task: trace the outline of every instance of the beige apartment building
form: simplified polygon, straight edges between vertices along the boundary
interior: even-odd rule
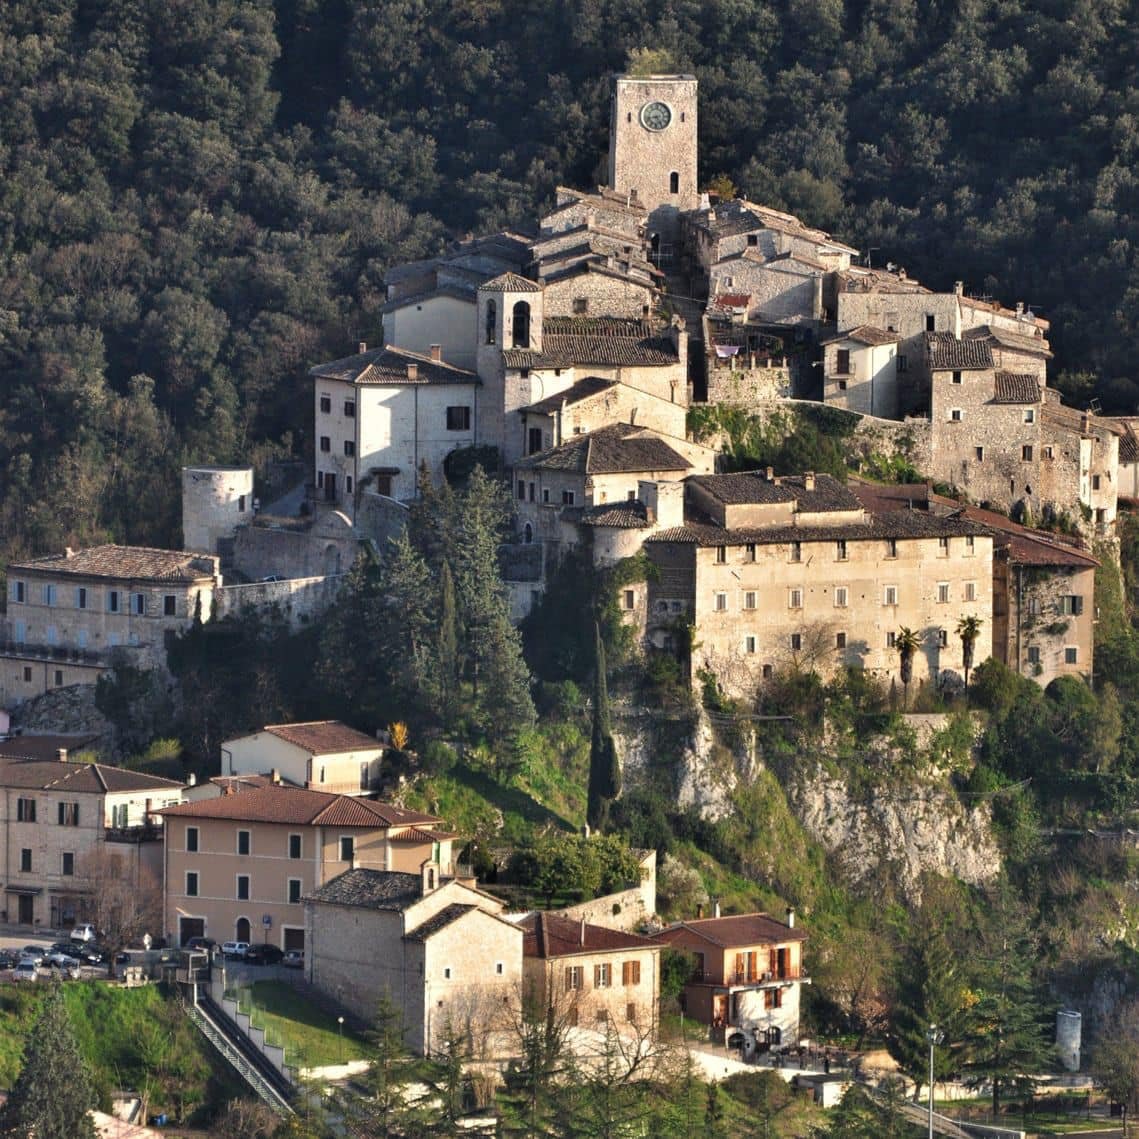
[[[539,911],[523,920],[523,973],[528,992],[546,1008],[553,1008],[569,1026],[602,1031],[610,1023],[617,1032],[654,1033],[658,1018],[661,945],[636,934],[586,923],[585,918],[577,919]]]
[[[157,901],[162,865],[162,808],[181,802],[182,784],[166,779],[96,763],[70,763],[63,752],[58,760],[0,760],[0,794],[2,798],[3,853],[0,873],[5,891],[2,920],[34,928],[57,929],[85,920],[85,860],[102,850],[120,857],[123,874],[143,889],[153,889]]]
[[[418,873],[428,863],[440,877],[452,874],[452,835],[439,829],[439,818],[370,800],[272,784],[191,802],[163,811],[166,828],[164,883],[166,937],[182,945],[192,936],[273,944],[282,949],[305,949],[304,897],[344,871],[355,868]]]
[[[379,787],[384,746],[376,739],[337,721],[316,721],[267,726],[256,733],[223,742],[221,746],[221,776],[266,775],[305,788],[339,794],[362,795]]]
[[[886,681],[900,681],[900,658],[894,643],[903,626],[916,632],[921,643],[913,659],[913,685],[963,680],[962,644],[955,630],[960,618],[974,615],[982,621],[973,659],[985,660],[992,647],[993,539],[983,527],[963,519],[904,511],[868,512],[853,493],[830,476],[808,474],[777,479],[770,471],[688,478],[685,524],[650,535],[643,547],[658,572],[648,581],[646,627],[652,645],[677,651],[678,625],[692,625],[697,646],[691,655],[691,670],[709,669],[728,693],[747,697],[779,668],[804,667],[827,675],[843,665],[870,670]]]
[[[401,1012],[406,1044],[413,1052],[430,1055],[453,1032],[464,1032],[476,1060],[517,1055],[520,1045],[515,1031],[523,980],[522,929],[501,917],[504,903],[465,883],[437,879],[425,868],[421,873],[387,873],[361,868],[343,873],[306,897],[307,976],[313,985],[337,1001],[366,1015],[386,993]]]

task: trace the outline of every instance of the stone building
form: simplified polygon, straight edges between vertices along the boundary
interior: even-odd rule
[[[106,870],[92,867],[92,858],[118,858],[116,873],[143,890],[160,891],[162,859],[162,808],[182,801],[182,784],[170,780],[95,763],[72,763],[63,751],[57,760],[0,760],[0,792],[2,796],[3,860],[0,875],[6,897],[1,920],[33,928],[58,929],[90,918],[89,875],[102,876]]]
[[[636,934],[587,923],[585,919],[574,919],[539,911],[522,920],[524,985],[541,1007],[550,1009],[569,1027],[602,1031],[610,1024],[619,1035],[632,1031],[641,1036],[655,1035],[660,995],[660,944]]]
[[[688,478],[684,525],[650,534],[643,547],[657,571],[648,581],[645,620],[649,642],[657,648],[680,651],[680,626],[694,629],[691,671],[710,670],[730,695],[751,696],[757,685],[785,666],[811,667],[826,676],[843,665],[867,669],[887,681],[899,680],[898,630],[905,626],[917,632],[921,643],[912,663],[916,684],[961,679],[962,647],[955,631],[959,618],[973,614],[984,621],[975,648],[975,660],[990,654],[993,541],[982,527],[964,520],[903,511],[872,512],[831,476],[808,474],[777,479],[770,471]]]
[[[831,406],[856,413],[886,418],[897,418],[899,410],[897,364],[899,334],[864,324],[823,341],[824,402]]]
[[[236,530],[254,517],[253,468],[199,466],[182,468],[182,521],[184,549],[218,555],[225,563],[227,546],[231,549]]]
[[[345,872],[312,892],[305,900],[307,978],[317,989],[366,1016],[385,993],[400,1012],[406,1046],[417,1054],[432,1055],[446,1038],[459,1031],[466,1036],[474,1060],[488,1060],[517,1055],[520,1041],[512,1030],[518,1015],[523,982],[522,929],[501,917],[503,903],[466,883],[433,879],[427,874],[385,873],[359,868]]]

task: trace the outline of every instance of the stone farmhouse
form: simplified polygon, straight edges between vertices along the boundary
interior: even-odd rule
[[[452,835],[441,828],[437,817],[355,797],[272,783],[239,791],[219,785],[217,794],[163,810],[166,829],[164,884],[166,937],[180,945],[193,936],[273,944],[282,950],[306,948],[304,897],[347,870],[360,869],[431,875],[438,881],[453,874]]]

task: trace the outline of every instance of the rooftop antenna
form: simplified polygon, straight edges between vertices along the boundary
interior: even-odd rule
[[[865,258],[866,268],[872,268],[872,261],[871,254],[875,251],[880,251],[881,247],[868,247],[865,253]]]
[[[1101,401],[1097,398],[1092,398],[1088,404],[1087,409],[1091,414],[1099,416],[1102,408]]]

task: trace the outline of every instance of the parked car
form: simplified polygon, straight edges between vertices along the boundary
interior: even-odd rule
[[[217,944],[215,940],[210,938],[198,936],[194,936],[187,941],[185,948],[189,950],[204,951],[212,951]]]
[[[95,946],[89,944],[73,949],[74,954],[85,964],[95,966],[104,964],[106,959],[106,951],[101,947]]]
[[[42,964],[46,956],[46,952],[42,946],[29,945],[24,947],[20,952],[20,958],[34,961],[37,967]]]
[[[292,968],[304,968],[304,951],[293,949],[287,951],[284,955],[282,963],[285,967]]]
[[[81,974],[81,963],[77,958],[61,955],[53,956],[46,962],[50,968],[59,970],[61,976],[71,979],[78,979]]]
[[[70,934],[70,940],[74,942],[89,942],[96,939],[96,933],[94,924],[85,923],[74,927]]]
[[[71,952],[65,952],[53,947],[46,955],[43,963],[49,967],[53,967],[73,963],[78,966],[80,963],[77,957]]]
[[[0,970],[12,969],[17,963],[18,957],[11,952],[5,950],[0,952]]]
[[[282,961],[284,954],[278,947],[270,944],[251,945],[245,955],[245,961],[250,964],[263,965],[275,965]]]
[[[36,962],[30,958],[23,958],[17,964],[13,972],[13,980],[18,982],[27,981],[36,981],[38,976],[38,966]]]
[[[228,958],[233,958],[244,959],[250,947],[249,943],[244,941],[228,941],[223,943],[222,948],[223,955]]]
[[[48,951],[50,953],[58,952],[62,953],[71,954],[75,952],[76,948],[75,944],[69,941],[57,941],[51,945]]]

